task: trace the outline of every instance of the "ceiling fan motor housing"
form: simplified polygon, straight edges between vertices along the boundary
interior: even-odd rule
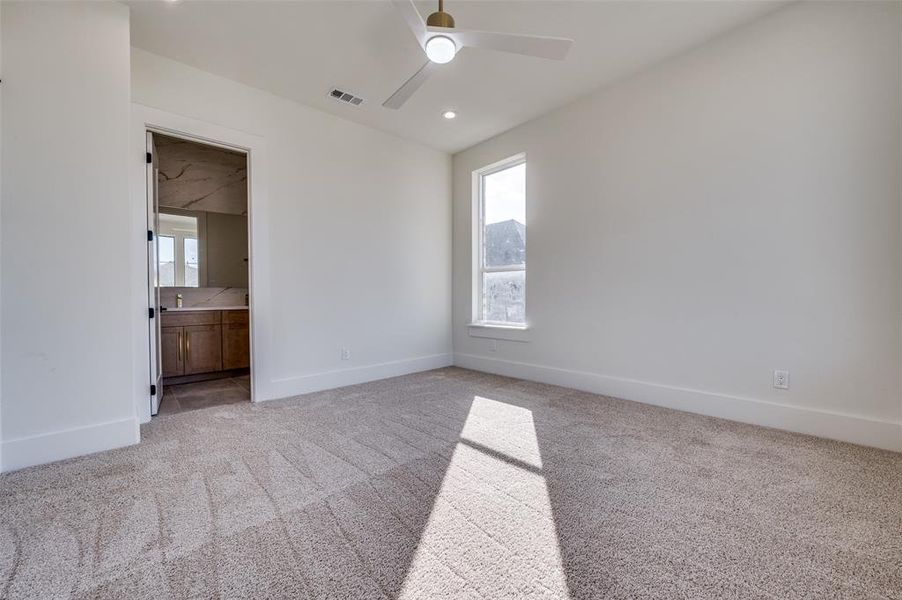
[[[455,25],[454,18],[448,13],[440,10],[429,15],[426,21],[427,26],[434,27],[453,28]]]

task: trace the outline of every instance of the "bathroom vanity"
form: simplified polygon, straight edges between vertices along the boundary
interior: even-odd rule
[[[201,308],[167,308],[161,315],[161,340],[162,376],[167,379],[191,376],[193,380],[202,379],[201,374],[209,374],[211,378],[219,376],[224,372],[248,368],[250,364],[249,315],[247,307],[221,307]]]

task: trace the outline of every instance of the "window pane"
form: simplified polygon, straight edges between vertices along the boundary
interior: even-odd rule
[[[184,245],[185,269],[185,287],[198,287],[199,283],[198,250],[198,246],[197,239],[191,238],[184,238]]]
[[[525,245],[526,241],[525,206],[526,165],[524,163],[487,175],[483,177],[484,245],[484,266],[491,267],[517,265],[525,265]]]
[[[483,273],[483,320],[489,322],[525,324],[525,271],[514,271],[510,272]]]
[[[175,286],[175,241],[173,237],[165,236],[158,236],[158,285],[162,287],[170,287]]]

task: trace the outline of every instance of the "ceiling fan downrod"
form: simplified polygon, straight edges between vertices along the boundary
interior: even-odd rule
[[[438,11],[429,15],[426,21],[427,26],[432,27],[454,28],[455,24],[453,17],[448,13],[444,12],[443,8],[444,0],[438,0]]]

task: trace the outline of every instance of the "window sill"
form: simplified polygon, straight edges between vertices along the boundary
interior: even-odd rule
[[[469,335],[475,337],[521,342],[529,342],[530,333],[528,326],[521,326],[501,325],[481,323],[472,323],[468,325]]]

